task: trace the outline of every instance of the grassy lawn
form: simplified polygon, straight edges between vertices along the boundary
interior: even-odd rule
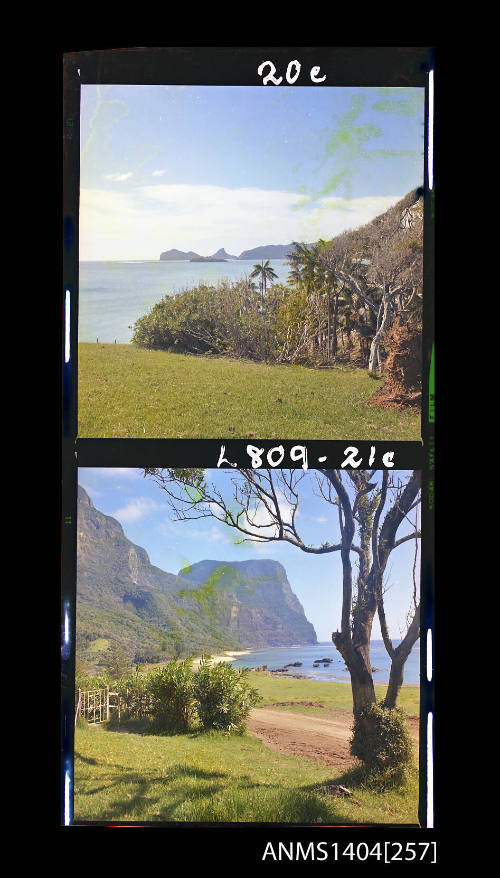
[[[365,370],[346,368],[316,370],[297,366],[273,366],[245,361],[191,356],[139,349],[132,345],[113,345],[81,343],[79,347],[79,436],[102,438],[243,438],[389,440],[420,440],[420,417],[416,414],[366,405],[380,385]]]
[[[323,708],[308,707],[304,705],[295,705],[285,706],[281,708],[305,714],[316,714],[327,717],[329,711],[342,710],[352,711],[352,698],[351,687],[349,683],[326,682],[280,677],[256,672],[251,675],[252,682],[263,698],[258,707],[274,707],[276,702],[297,701],[311,701],[323,704]],[[402,686],[397,705],[409,716],[419,716],[419,705],[420,689],[418,685]],[[381,699],[385,694],[387,686],[375,685],[377,699]]]
[[[374,791],[363,787],[358,769],[344,771],[305,758],[275,753],[253,735],[228,736],[223,733],[197,733],[169,736],[147,734],[148,720],[136,720],[124,725],[129,731],[115,731],[105,725],[89,726],[79,721],[75,738],[75,821],[245,822],[358,824],[363,823],[418,823],[418,781],[416,768],[407,790]],[[333,710],[351,710],[350,685],[276,678],[257,673],[251,677],[263,696],[262,707],[271,706],[277,701],[309,700],[322,702],[328,710],[316,709],[323,717]],[[410,716],[418,714],[418,687],[405,687],[400,702]],[[343,784],[353,791],[352,798],[331,797],[320,788],[329,784]],[[306,714],[315,709],[303,707],[290,708]]]
[[[271,822],[348,824],[365,823],[417,823],[418,794],[416,772],[406,792],[373,792],[356,785],[356,770],[337,775],[334,769],[311,760],[278,754],[250,735],[228,737],[221,733],[180,735],[168,737],[110,731],[101,725],[76,729],[74,822],[91,821]],[[333,783],[347,785],[353,792],[352,798],[333,798],[321,791],[321,786]]]

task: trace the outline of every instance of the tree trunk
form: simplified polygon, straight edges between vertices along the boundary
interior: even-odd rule
[[[331,344],[331,328],[330,305],[330,293],[328,290],[327,299],[327,362],[329,362],[331,358],[332,351]]]
[[[338,350],[337,334],[338,324],[338,297],[337,294],[334,298],[333,323],[332,338],[332,354],[334,359],[336,359]]]
[[[350,554],[356,527],[352,506],[338,473],[334,470],[326,470],[325,474],[335,488],[341,508],[339,512],[341,526],[342,598],[341,631],[332,633],[332,641],[344,659],[350,675],[353,700],[353,710],[355,715],[376,703],[370,657],[370,642],[373,619],[377,608],[377,597],[374,590],[372,577],[367,576],[369,561],[369,542],[362,537],[362,549],[359,553],[359,566],[356,607],[352,601],[352,567]],[[362,492],[357,495],[358,500]]]
[[[371,625],[367,630],[367,638],[363,637],[364,642],[360,642],[359,635],[355,646],[351,640],[345,645],[343,636],[338,632],[332,633],[332,641],[344,659],[351,678],[351,687],[353,699],[353,711],[356,716],[363,710],[376,703],[376,698],[372,674],[369,652]]]
[[[263,275],[261,287],[261,291],[262,311],[264,328],[265,344],[265,358],[266,364],[268,359],[268,346],[267,323],[267,317],[265,311],[265,302],[266,284],[266,280],[265,275]]]
[[[382,307],[382,316],[378,324],[376,333],[371,344],[370,354],[368,368],[370,372],[378,372],[380,368],[380,346],[382,338],[389,328],[392,315],[390,301],[391,297],[388,285],[386,287],[383,294]]]
[[[408,657],[413,647],[420,635],[420,607],[418,606],[415,611],[412,621],[404,638],[397,648],[392,651],[392,656],[390,676],[387,692],[383,703],[385,707],[393,709],[397,706],[397,701],[404,677],[404,668]],[[379,609],[379,616],[381,619],[381,627],[385,630],[385,615],[382,605]]]
[[[351,682],[351,686],[353,698],[353,712],[355,716],[365,709],[376,703],[376,699],[371,670],[355,668],[350,668]]]
[[[384,706],[391,709],[396,708],[398,696],[404,679],[404,668],[406,660],[406,657],[397,656],[393,658],[391,665],[390,676],[387,692],[384,701]]]

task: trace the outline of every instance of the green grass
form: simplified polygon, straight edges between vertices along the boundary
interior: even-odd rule
[[[168,737],[110,731],[102,726],[77,728],[75,741],[74,822],[90,821],[237,822],[348,824],[371,823],[417,823],[418,794],[416,771],[406,791],[375,792],[359,787],[359,773],[354,770],[340,775],[330,767],[311,760],[277,754],[250,735],[228,737],[221,733],[180,735]],[[352,789],[352,798],[333,798],[321,792],[321,785],[340,783]]]
[[[231,359],[200,357],[139,349],[132,345],[112,345],[81,343],[79,347],[79,436],[102,438],[274,438],[380,440],[420,440],[420,418],[417,414],[367,405],[368,401],[380,385],[363,369],[343,368],[317,370],[298,366],[275,366]]]
[[[276,702],[297,701],[311,701],[323,704],[325,708],[315,708],[302,705],[292,705],[281,708],[305,714],[315,714],[327,716],[328,711],[342,710],[352,712],[352,697],[351,686],[347,683],[325,682],[282,677],[256,672],[251,675],[252,684],[257,688],[263,699],[259,704],[260,707],[274,707]],[[402,686],[397,705],[409,716],[418,716],[420,690],[418,685]],[[385,695],[386,687],[382,685],[375,685],[377,699],[381,699]]]
[[[374,791],[364,787],[359,769],[341,771],[313,760],[278,754],[252,735],[230,736],[220,733],[159,736],[147,733],[151,722],[144,719],[121,724],[127,731],[118,731],[102,726],[89,727],[79,720],[75,742],[75,821],[245,822],[355,824],[418,823],[418,782],[416,768],[405,790]],[[315,710],[323,716],[336,710],[351,710],[350,685],[278,678],[257,672],[251,679],[263,697],[260,707],[272,706],[276,701],[305,700],[321,702],[326,708]],[[418,715],[419,688],[403,687],[400,704],[410,716]],[[330,784],[342,784],[352,790],[352,798],[333,798],[322,792],[321,787]],[[289,708],[304,713],[313,713],[315,709],[302,706]]]

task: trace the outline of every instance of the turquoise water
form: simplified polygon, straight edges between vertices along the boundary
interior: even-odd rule
[[[304,646],[273,648],[252,651],[231,663],[233,668],[254,667],[267,664],[269,671],[297,661],[302,662],[302,667],[288,669],[287,673],[310,679],[349,682],[350,678],[348,672],[344,666],[344,661],[331,642],[321,642],[316,646]],[[382,640],[372,640],[370,652],[372,667],[378,669],[373,672],[374,683],[387,683],[389,679],[390,661]],[[404,683],[418,685],[420,681],[420,642],[417,641],[405,665]],[[334,659],[326,667],[321,664],[319,668],[314,668],[313,663],[325,657]],[[395,647],[400,641],[394,641]]]
[[[188,261],[170,262],[151,261],[81,262],[79,268],[79,341],[89,342],[130,343],[132,338],[132,329],[134,322],[148,312],[152,306],[164,297],[189,288],[202,282],[215,283],[223,279],[236,280],[248,277],[257,261],[253,259],[213,263],[192,263]],[[270,260],[271,267],[277,272],[279,282],[285,282],[290,269],[285,259]]]

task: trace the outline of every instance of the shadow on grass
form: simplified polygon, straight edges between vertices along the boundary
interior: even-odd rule
[[[122,791],[122,796],[104,807],[101,819],[140,819],[143,814],[150,820],[152,810],[162,801],[161,807],[163,819],[168,819],[185,799],[185,795],[178,792],[166,807],[162,796],[153,790],[156,784],[166,789],[184,778],[203,781],[224,780],[228,775],[222,772],[206,771],[182,765],[170,766],[165,776],[152,773],[123,770],[123,766],[119,764],[85,759],[75,752],[75,756],[83,761],[105,769],[98,786],[93,786],[79,793],[84,799],[104,792],[107,798],[115,790]],[[224,784],[211,782],[189,790],[189,798],[211,798],[220,790],[224,788]],[[131,792],[124,792],[123,788],[130,788]]]
[[[77,759],[100,770],[101,774],[95,785],[89,777],[80,781],[80,803],[89,802],[80,806],[80,813],[96,814],[96,805],[99,812],[98,820],[175,822],[180,820],[207,823],[227,822],[302,823],[336,823],[335,802],[319,797],[317,786],[283,789],[279,784],[254,782],[249,774],[236,778],[229,772],[196,768],[183,764],[168,766],[165,774],[124,770],[121,764],[88,759],[75,753]],[[356,823],[343,817],[336,820],[340,823]],[[100,793],[105,801],[93,800]],[[190,805],[186,816],[186,802]],[[81,788],[90,782],[86,789]]]
[[[95,759],[90,757],[86,757],[82,755],[75,750],[74,754],[75,758],[79,759],[83,762],[90,765],[99,765],[98,760]]]
[[[179,729],[175,731],[167,730],[159,725],[157,720],[146,717],[142,718],[122,718],[119,723],[117,719],[113,718],[101,726],[107,731],[124,734],[151,735],[157,737],[172,737],[181,735],[191,738],[195,738],[206,735],[215,734],[219,733],[205,730],[200,727],[190,728],[189,730]]]
[[[103,724],[104,729],[109,732],[130,733],[143,735],[148,734],[153,734],[153,721],[149,718],[137,718],[121,719],[119,723],[117,718],[113,717],[107,723]]]
[[[360,821],[346,815],[344,806],[350,801],[325,794],[321,789],[335,783],[356,791],[365,788],[365,771],[361,765],[352,767],[321,782],[287,788],[278,783],[254,781],[249,773],[237,775],[223,769],[208,770],[183,763],[165,764],[163,774],[153,767],[148,770],[126,769],[122,763],[90,758],[75,751],[75,759],[82,762],[82,775],[79,785],[80,813],[100,815],[94,819],[123,821],[196,822],[204,823],[231,822],[355,824]],[[147,734],[151,727],[151,721],[143,719],[126,722],[128,733]],[[197,730],[189,734],[190,738],[221,736],[220,732],[204,732]],[[119,730],[108,727],[109,732]]]
[[[106,804],[99,819],[140,819],[144,814],[146,819],[150,819],[155,807],[161,808],[161,820],[174,820],[176,809],[185,802],[187,796],[191,801],[210,800],[219,792],[227,788],[227,780],[235,781],[228,772],[201,769],[182,764],[168,766],[166,773],[158,775],[152,772],[125,771],[122,764],[101,761],[83,756],[75,750],[75,759],[100,770],[101,774],[97,784],[80,791],[79,795],[84,799],[103,793],[108,797],[115,791],[122,791],[122,797]],[[246,776],[236,786],[234,790],[243,792],[260,786]],[[186,784],[186,789],[175,791],[175,784],[184,780],[198,782],[198,785]],[[154,788],[159,784],[165,792],[159,794]],[[164,800],[165,794],[172,797],[167,804]],[[130,792],[123,793],[123,788],[131,788]]]

